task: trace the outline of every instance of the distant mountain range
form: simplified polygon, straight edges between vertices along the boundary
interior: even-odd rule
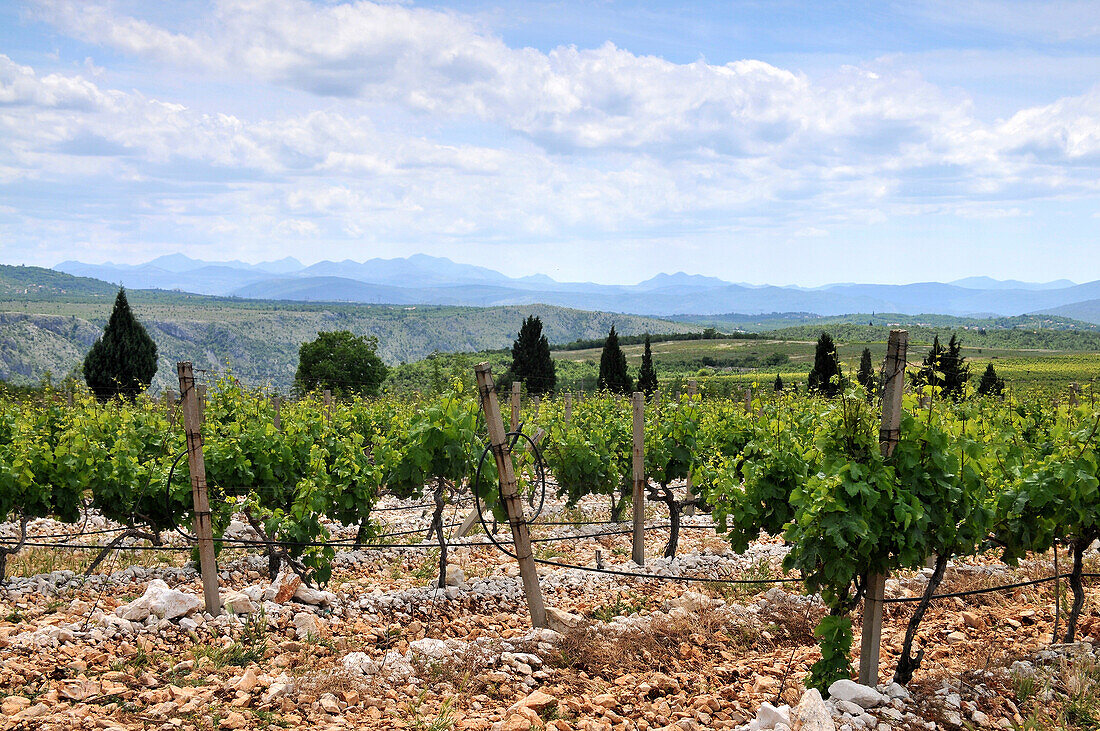
[[[842,283],[813,288],[732,283],[717,278],[683,273],[661,274],[635,285],[558,282],[544,275],[513,278],[493,270],[420,254],[405,258],[334,262],[324,261],[307,266],[293,258],[250,264],[238,261],[206,262],[175,253],[140,265],[92,264],[66,260],[53,268],[58,271],[141,289],[179,290],[192,293],[246,298],[407,305],[420,304],[486,306],[545,304],[588,310],[630,313],[660,317],[738,313],[749,315],[779,312],[802,312],[830,316],[856,312],[933,313],[970,317],[1011,316],[1044,312],[1100,323],[1100,280],[1078,285],[1067,280],[1039,283],[972,277],[948,283],[931,282],[897,285]]]

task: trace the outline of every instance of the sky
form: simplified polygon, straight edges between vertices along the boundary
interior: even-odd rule
[[[741,282],[814,286],[832,282],[905,283],[982,275],[1031,281],[1100,279],[1100,2],[1012,0],[625,2],[608,0],[401,2],[277,0],[33,0],[0,3],[0,263],[51,266],[63,261],[138,263],[175,251],[206,260],[362,260],[426,253],[522,276],[541,272],[562,281],[635,283],[661,272],[686,271]]]

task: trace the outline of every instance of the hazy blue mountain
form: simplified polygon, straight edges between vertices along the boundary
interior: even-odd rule
[[[405,258],[385,259],[375,258],[361,263],[349,260],[339,262],[323,261],[305,268],[297,274],[302,277],[317,276],[335,276],[367,282],[408,287],[476,283],[506,283],[514,280],[494,270],[476,266],[456,263],[448,259],[418,254]]]
[[[660,274],[632,286],[556,281],[545,274],[514,278],[485,267],[457,263],[445,258],[418,254],[406,258],[324,261],[305,267],[293,258],[251,265],[240,261],[206,262],[174,253],[141,265],[89,264],[67,260],[54,269],[138,289],[162,289],[247,298],[401,304],[492,306],[541,303],[582,309],[660,316],[682,313],[713,315],[734,312],[750,315],[779,312],[806,312],[828,317],[856,312],[938,313],[965,317],[1012,316],[1048,310],[1100,298],[1100,281],[1076,285],[1066,280],[1042,283],[1000,281],[985,277],[971,277],[951,283],[928,282],[899,285],[839,283],[816,287],[735,284],[713,277],[683,273]]]
[[[199,262],[200,266],[176,271],[156,266],[152,263],[137,266],[91,265],[75,262],[64,262],[56,266],[55,270],[76,276],[89,277],[124,286],[130,289],[146,289],[179,290],[206,295],[226,295],[245,285],[270,278],[275,275],[269,272],[236,267],[229,264],[213,264]],[[181,267],[186,265],[180,260],[165,262],[170,266]]]
[[[635,286],[636,289],[644,291],[675,288],[688,289],[710,289],[727,286],[731,283],[718,278],[701,275],[690,275],[681,271],[673,274],[662,273],[642,282]]]
[[[1015,280],[998,280],[985,276],[976,276],[956,280],[950,283],[956,286],[972,289],[982,289],[986,290],[1001,289],[1041,290],[1052,289],[1060,289],[1074,286],[1075,283],[1067,279],[1061,279],[1043,283],[1034,283]]]

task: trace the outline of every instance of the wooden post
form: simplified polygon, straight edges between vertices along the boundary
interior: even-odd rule
[[[325,421],[331,423],[332,421],[332,408],[333,402],[331,390],[325,389],[323,392],[324,418]]]
[[[633,484],[632,502],[633,516],[633,545],[632,560],[639,566],[644,565],[644,504],[645,498],[644,489],[645,485],[644,470],[644,392],[634,392],[632,401],[633,409],[633,446],[632,450]]]
[[[530,541],[529,531],[523,512],[522,501],[518,493],[512,460],[507,447],[507,440],[491,374],[491,366],[487,363],[481,363],[475,366],[475,371],[481,404],[486,419],[491,448],[495,458],[500,482],[500,491],[509,520],[524,591],[530,612],[533,627],[547,627],[546,613]],[[512,395],[518,394],[514,387]]]
[[[511,412],[510,431],[514,432],[518,430],[520,421],[521,395],[521,385],[519,381],[512,382],[511,397]]]
[[[274,413],[273,418],[273,423],[276,430],[280,432],[282,431],[281,413],[281,404],[282,398],[277,395],[272,397]]]
[[[880,449],[883,456],[890,457],[899,441],[905,366],[907,354],[908,332],[904,330],[894,330],[890,332],[884,369],[885,385],[882,402],[882,414],[879,433]],[[879,661],[884,592],[886,574],[876,574],[868,577],[864,607],[860,658],[859,683],[875,688],[878,682]]]
[[[698,391],[698,386],[697,381],[693,380],[689,380],[687,384],[687,391],[689,396],[693,396],[697,395]]]
[[[752,413],[752,391],[751,387],[744,389],[744,403],[745,413],[750,414]]]
[[[567,425],[571,421],[572,413],[572,396],[571,392],[566,392],[564,396],[564,421]]]
[[[74,395],[71,387],[66,390],[66,402],[68,410],[72,410],[74,406]]]
[[[202,420],[200,390],[195,384],[191,362],[179,362],[177,366],[183,408],[189,469],[192,489],[194,510],[194,528],[198,541],[200,568],[207,613],[217,616],[221,610],[217,569],[213,542],[211,517],[208,499],[201,429]]]
[[[1069,395],[1068,403],[1071,408],[1077,407],[1078,403],[1078,384],[1074,383],[1071,383],[1069,389]]]

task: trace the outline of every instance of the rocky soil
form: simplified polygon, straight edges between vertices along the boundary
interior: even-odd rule
[[[889,683],[912,605],[888,605],[883,632],[881,685],[873,689],[845,681],[831,688],[827,701],[801,684],[817,655],[812,629],[824,611],[818,599],[799,595],[800,585],[767,583],[781,577],[782,543],[762,537],[745,555],[732,555],[704,515],[688,520],[677,559],[648,559],[645,571],[671,578],[748,578],[761,583],[746,585],[634,578],[540,565],[541,581],[552,628],[532,631],[514,562],[490,546],[452,547],[446,588],[435,588],[438,553],[426,547],[338,552],[333,579],[323,590],[308,587],[290,572],[269,580],[266,557],[229,547],[218,558],[226,614],[205,615],[199,578],[185,552],[117,551],[89,578],[82,574],[94,551],[30,547],[9,561],[9,579],[0,594],[0,729],[393,729],[507,731],[536,728],[617,731],[624,729],[775,729],[1094,728],[1100,713],[1100,663],[1091,642],[1100,635],[1100,604],[1091,590],[1077,645],[1052,645],[1055,586],[1047,585],[935,602],[921,630],[925,661],[908,689]],[[631,571],[629,535],[605,535],[608,525],[536,527],[536,556],[545,560]],[[950,568],[943,590],[977,589],[1051,574],[1049,556],[1014,570],[989,559]],[[426,509],[413,507],[379,513],[395,532],[427,529]],[[890,579],[887,596],[916,596],[924,586],[924,573]],[[594,502],[574,512],[552,504],[541,520],[566,521],[601,517]],[[50,536],[76,528],[41,520],[31,525],[31,535]],[[667,534],[659,528],[648,532],[647,556],[659,556]],[[111,528],[100,518],[90,515],[83,532]],[[79,543],[109,542],[110,533],[86,535]],[[400,542],[419,542],[419,534],[402,536]],[[237,524],[234,535],[247,536],[247,526]],[[485,542],[480,532],[464,541]]]

